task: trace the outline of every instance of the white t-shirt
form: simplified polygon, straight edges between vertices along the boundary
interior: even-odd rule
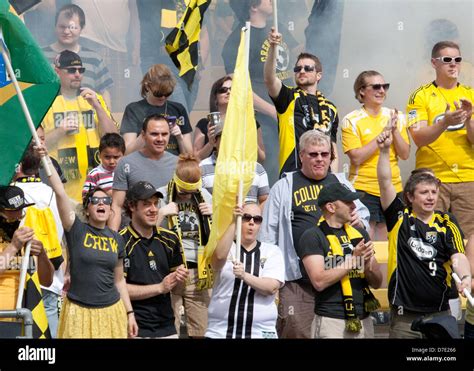
[[[261,295],[242,281],[234,276],[232,258],[235,253],[235,241],[231,248],[227,261],[221,271],[215,272],[215,282],[208,310],[208,326],[205,336],[209,338],[277,338],[276,328],[277,312],[277,306],[275,302],[275,295]],[[249,252],[241,248],[241,260],[245,267],[245,271],[251,273],[256,276],[277,279],[283,286],[284,280],[284,265],[282,253],[276,245],[259,242],[255,248]]]

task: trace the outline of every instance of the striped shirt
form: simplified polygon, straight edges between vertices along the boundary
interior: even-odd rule
[[[94,51],[82,46],[77,54],[81,57],[82,63],[86,70],[83,77],[82,84],[83,87],[87,87],[97,92],[102,93],[107,90],[113,85],[113,81],[110,75],[109,71],[100,55]],[[54,50],[50,45],[42,49],[47,59],[53,64],[56,57],[61,51]]]
[[[101,188],[107,192],[112,190],[114,172],[108,171],[100,164],[100,165],[96,167],[89,172],[87,176],[83,187],[82,196],[84,197],[90,189],[97,187]]]
[[[253,202],[258,203],[259,197],[268,195],[270,191],[267,174],[262,164],[256,163],[255,175],[250,189],[245,199],[245,202]],[[216,162],[217,158],[215,152],[211,156],[201,161],[200,165],[202,177],[202,187],[206,189],[211,194],[212,194],[214,182]]]

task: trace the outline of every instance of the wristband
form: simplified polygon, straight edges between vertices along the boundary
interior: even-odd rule
[[[131,314],[134,314],[134,312],[132,309],[131,311],[127,311],[127,316]]]
[[[461,281],[465,279],[466,278],[472,279],[471,278],[471,276],[469,275],[464,275],[461,279]]]

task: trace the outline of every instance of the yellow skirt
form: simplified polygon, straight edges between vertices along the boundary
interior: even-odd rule
[[[58,338],[127,338],[127,317],[125,308],[122,300],[108,307],[102,308],[92,308],[84,307],[72,302],[65,298],[61,309],[58,331]]]

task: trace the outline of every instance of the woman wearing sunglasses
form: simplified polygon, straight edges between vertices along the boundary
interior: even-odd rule
[[[59,214],[66,236],[69,260],[68,264],[70,275],[70,286],[68,290],[61,309],[58,331],[58,338],[118,338],[135,337],[138,332],[138,328],[131,305],[123,273],[124,244],[120,235],[106,226],[107,221],[111,213],[111,198],[105,191],[98,187],[89,191],[84,198],[83,205],[83,210],[87,223],[82,222],[75,214],[60,178],[48,157],[49,167],[51,172],[50,183],[56,195]],[[37,146],[38,155],[47,155],[45,147]]]
[[[387,229],[380,202],[380,193],[376,170],[379,153],[377,142],[377,137],[383,131],[390,131],[394,139],[390,151],[390,163],[392,170],[392,180],[397,192],[402,192],[402,183],[398,162],[398,158],[405,160],[409,158],[410,147],[405,119],[404,115],[395,110],[383,107],[390,84],[385,82],[384,78],[378,71],[364,71],[355,79],[354,90],[356,99],[362,103],[362,107],[350,113],[343,119],[342,134],[342,141],[343,149],[350,159],[350,169],[349,178],[357,191],[366,192],[361,200],[370,211],[370,238],[377,240],[387,240]]]
[[[218,243],[211,260],[211,264],[215,274],[215,282],[208,313],[208,326],[205,337],[212,338],[277,338],[276,323],[278,314],[275,300],[276,294],[284,283],[284,265],[282,253],[277,246],[256,240],[263,219],[260,208],[256,203],[250,203],[240,207],[236,206],[234,212],[234,220]],[[240,256],[236,260],[236,246],[234,241],[236,230],[236,218],[240,214],[242,218]]]
[[[170,139],[167,147],[167,151],[175,155],[182,153],[192,153],[192,130],[186,109],[182,104],[168,100],[172,93],[176,85],[176,80],[171,71],[166,65],[160,64],[154,64],[145,74],[141,83],[141,89],[140,93],[143,99],[139,101],[128,104],[125,109],[121,125],[120,132],[124,139],[126,146],[126,154],[129,154],[144,147],[144,142],[141,133],[144,119],[153,114],[160,114],[169,118],[168,122],[170,126]]]
[[[194,136],[194,152],[197,157],[202,160],[210,156],[215,148],[216,140],[215,136],[216,130],[215,125],[206,118],[202,118],[196,125]],[[210,94],[210,99],[209,104],[211,113],[215,112],[219,112],[221,125],[223,125],[225,121],[226,113],[231,93],[232,77],[227,75],[214,82]],[[265,159],[265,150],[262,137],[262,132],[260,126],[257,121],[258,156],[258,162],[262,163]]]
[[[185,285],[179,285],[174,288],[171,296],[173,309],[176,321],[176,329],[179,336],[180,332],[181,305],[183,306],[187,321],[186,325],[188,336],[194,338],[203,338],[207,325],[207,309],[210,298],[210,289],[212,285],[212,276],[209,266],[205,264],[201,258],[210,233],[212,210],[212,196],[202,187],[201,172],[198,159],[189,154],[179,156],[174,176],[168,185],[159,189],[164,197],[162,201],[165,205],[161,205],[159,211],[158,224],[175,232],[178,236],[183,248],[183,262],[189,273],[189,278]]]

